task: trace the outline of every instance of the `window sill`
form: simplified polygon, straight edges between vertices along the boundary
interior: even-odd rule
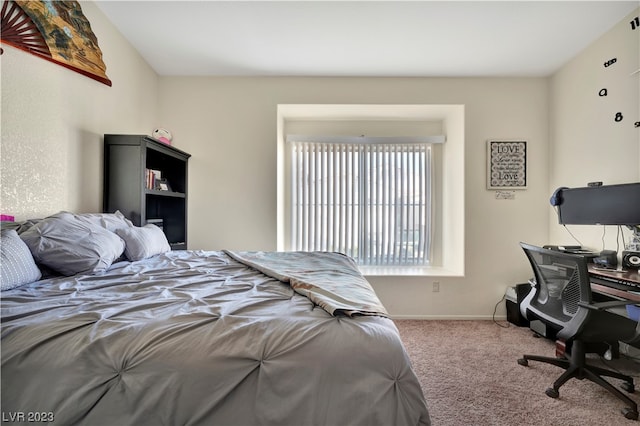
[[[462,277],[465,275],[455,271],[443,267],[427,266],[422,267],[416,266],[358,266],[359,270],[365,277],[372,276],[427,276],[450,277]]]

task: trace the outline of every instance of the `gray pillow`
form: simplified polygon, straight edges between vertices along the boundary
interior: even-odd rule
[[[81,221],[87,223],[100,226],[114,233],[117,229],[131,227],[135,225],[118,210],[114,213],[91,213],[75,214],[74,216]]]
[[[0,250],[1,254],[0,263],[0,290],[8,290],[26,284],[37,281],[41,278],[41,272],[37,266],[28,247],[22,240],[14,228],[6,230],[2,230],[0,234]]]
[[[29,219],[29,220],[17,222],[12,222],[4,221],[0,222],[0,228],[4,230],[5,229],[15,229],[19,236],[20,234],[36,224],[43,219]]]
[[[123,228],[116,230],[117,235],[121,237],[125,242],[125,255],[131,261],[135,261],[147,258],[170,251],[171,248],[163,231],[155,225],[148,224],[143,227],[137,227]]]
[[[111,265],[124,251],[124,242],[116,234],[98,226],[83,222],[70,213],[60,213],[44,219],[20,235],[31,251],[36,262],[46,266],[64,275],[69,276],[82,273],[90,274],[107,270]]]

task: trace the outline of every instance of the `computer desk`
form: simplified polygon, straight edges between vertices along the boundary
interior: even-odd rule
[[[588,264],[589,273],[591,277],[607,279],[605,278],[621,279],[633,282],[640,286],[640,271],[636,270],[627,270],[623,271],[613,270],[604,270],[592,264]],[[630,287],[628,291],[598,283],[592,282],[591,287],[593,292],[625,300],[634,301],[640,303],[640,287],[636,288]]]
[[[591,286],[594,295],[600,295],[608,299],[626,300],[636,302],[640,305],[640,288],[630,286],[629,290],[625,290],[609,286],[603,283],[596,283],[592,281]],[[624,279],[640,285],[640,275],[639,271],[628,270],[624,271],[610,270],[603,270],[590,263],[588,266],[590,277],[597,279],[602,278]],[[625,342],[637,348],[640,348],[640,335],[639,334],[634,340]],[[634,321],[640,328],[640,323],[629,318],[628,321]],[[616,354],[617,357],[617,349]]]

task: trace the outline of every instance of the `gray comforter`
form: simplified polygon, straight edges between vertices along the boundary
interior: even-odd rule
[[[2,293],[1,394],[3,422],[32,424],[35,419],[51,420],[52,424],[129,425],[427,425],[430,421],[422,392],[396,328],[370,287],[345,256],[329,253],[302,254],[175,251],[139,262],[119,262],[103,275],[85,275],[45,280]]]

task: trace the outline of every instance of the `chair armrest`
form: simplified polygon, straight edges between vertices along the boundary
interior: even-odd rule
[[[585,308],[596,310],[604,310],[620,306],[624,306],[637,303],[637,301],[623,300],[617,300],[613,301],[608,301],[604,302],[590,303],[578,302],[578,305]]]

